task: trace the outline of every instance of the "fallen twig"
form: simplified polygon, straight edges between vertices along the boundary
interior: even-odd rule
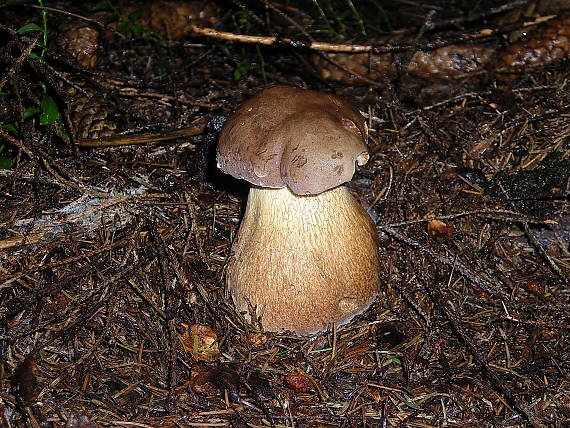
[[[125,145],[133,145],[142,144],[159,141],[173,140],[174,139],[198,135],[203,133],[207,122],[203,117],[195,121],[191,126],[174,130],[152,133],[116,136],[106,138],[78,141],[77,140],[76,145],[82,147],[107,147]]]
[[[474,33],[464,34],[452,39],[438,39],[422,43],[412,44],[344,44],[315,41],[296,40],[291,38],[274,36],[254,36],[221,31],[211,28],[192,25],[191,27],[193,32],[200,35],[230,41],[235,41],[243,43],[250,43],[271,46],[284,46],[311,50],[315,51],[382,54],[421,50],[432,50],[457,43],[490,37],[511,31],[515,28],[511,25],[495,29],[488,28],[482,29]],[[539,17],[532,21],[524,22],[516,26],[516,28],[533,26],[550,20],[556,17],[556,15],[548,15],[550,16]]]

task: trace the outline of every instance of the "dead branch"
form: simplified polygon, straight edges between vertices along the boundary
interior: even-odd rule
[[[117,136],[97,139],[77,141],[75,145],[82,147],[106,147],[126,145],[133,145],[144,144],[159,141],[165,141],[202,134],[205,128],[207,121],[203,118],[198,118],[191,126],[174,130],[151,133]]]
[[[556,14],[543,17],[539,17],[532,21],[524,22],[516,26],[510,25],[496,29],[486,28],[473,33],[460,35],[456,38],[437,40],[414,44],[343,44],[313,41],[307,41],[275,36],[252,36],[221,31],[211,28],[192,25],[192,31],[199,35],[223,40],[279,47],[285,46],[300,49],[328,52],[361,53],[383,54],[422,50],[433,50],[454,44],[490,37],[509,32],[516,28],[533,26],[554,19]]]
[[[22,52],[15,62],[13,66],[5,74],[0,81],[0,91],[4,86],[15,74],[20,68],[30,53],[36,45],[38,40],[38,36],[36,36],[28,45]]]

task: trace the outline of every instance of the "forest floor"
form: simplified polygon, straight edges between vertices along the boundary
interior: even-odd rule
[[[11,427],[465,427],[570,427],[570,14],[565,1],[384,1],[316,0],[312,2],[206,2],[160,1],[40,2],[11,1],[0,4],[0,197],[0,426]],[[335,93],[355,104],[368,121],[370,159],[347,185],[375,221],[380,242],[382,287],[372,306],[349,324],[310,336],[264,332],[242,319],[225,293],[224,270],[247,198],[248,185],[216,171],[214,155],[218,125],[241,103],[261,89],[278,83]],[[241,35],[260,36],[247,44]],[[217,30],[204,35],[203,26]]]

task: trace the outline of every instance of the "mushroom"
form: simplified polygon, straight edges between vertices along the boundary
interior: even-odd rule
[[[262,91],[241,105],[225,124],[220,134],[217,151],[218,166],[223,172],[252,183],[244,216],[231,250],[226,277],[226,286],[237,308],[251,320],[260,320],[264,329],[270,331],[290,330],[300,334],[307,334],[346,323],[369,306],[379,289],[379,260],[377,234],[370,217],[343,184],[352,179],[356,163],[363,166],[369,159],[366,145],[367,129],[362,116],[356,109],[333,95],[283,86],[275,86]]]

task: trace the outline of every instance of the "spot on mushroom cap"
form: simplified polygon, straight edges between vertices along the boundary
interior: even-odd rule
[[[262,91],[241,105],[225,124],[220,135],[217,151],[218,168],[237,178],[244,179],[257,186],[279,188],[287,186],[296,194],[317,194],[351,180],[355,170],[355,162],[362,166],[369,159],[365,142],[367,131],[362,115],[352,106],[333,95],[312,91],[283,86],[276,86]]]

